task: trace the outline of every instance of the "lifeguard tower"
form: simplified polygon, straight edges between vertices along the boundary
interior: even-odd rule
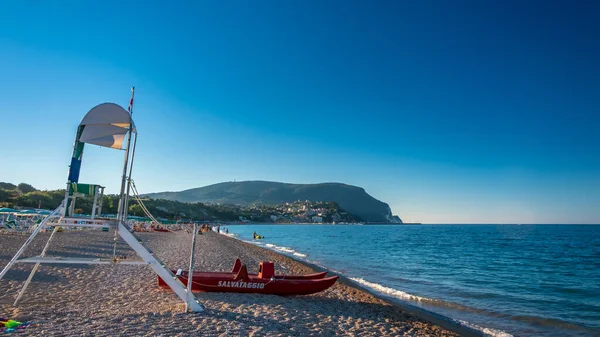
[[[108,264],[117,266],[121,264],[134,265],[146,265],[153,269],[185,303],[186,309],[195,312],[203,311],[203,307],[191,292],[173,273],[142,244],[127,225],[128,196],[132,181],[131,176],[137,138],[137,130],[132,118],[133,90],[128,111],[116,103],[105,103],[97,105],[88,112],[78,126],[66,187],[65,198],[59,207],[41,221],[20,249],[0,273],[0,280],[4,277],[10,268],[16,263],[35,263],[34,268],[17,297],[16,304],[31,281],[40,264]],[[47,248],[59,227],[80,227],[103,228],[115,231],[115,246],[119,236],[138,254],[139,258],[135,260],[117,257],[114,249],[112,258],[81,258],[46,256]],[[115,220],[100,217],[104,187],[96,184],[79,184],[79,177],[85,143],[125,151],[125,155],[118,210]],[[22,259],[18,259],[37,235],[47,224],[52,224],[54,229],[40,255]],[[74,207],[76,198],[81,195],[93,196],[93,209],[90,217],[74,217]],[[130,151],[132,135],[134,139],[132,152]]]

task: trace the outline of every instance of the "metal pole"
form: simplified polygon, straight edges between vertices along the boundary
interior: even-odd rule
[[[132,95],[130,103],[129,114],[130,123],[128,133],[128,137],[125,157],[122,178],[122,182],[120,192],[120,198],[118,211],[117,218],[117,222],[121,222],[123,220],[123,216],[124,198],[125,189],[127,177],[127,171],[129,159],[131,140],[131,134],[133,131],[133,121],[132,117],[133,109],[133,103],[134,93],[135,87],[132,87]]]
[[[95,186],[94,189],[94,195],[93,204],[92,208],[91,219],[95,219],[97,209],[98,195],[100,189],[99,186]]]
[[[186,310],[184,311],[188,312],[188,303],[189,303],[191,299],[190,298],[192,288],[193,276],[193,271],[195,258],[195,249],[198,229],[197,228],[197,224],[194,224],[194,231],[192,241],[192,243],[190,261],[188,272],[187,289],[187,293],[188,299],[186,302]]]
[[[120,196],[117,217],[117,225],[115,229],[113,251],[113,260],[116,260],[116,245],[118,237],[119,224],[123,223],[123,217],[124,213],[123,208],[126,207],[124,195],[125,191],[125,187],[127,178],[127,171],[129,159],[131,140],[131,134],[133,131],[133,121],[132,116],[133,108],[132,104],[133,104],[134,93],[135,87],[132,87],[132,94],[129,107],[129,124],[128,137],[123,170],[121,187],[120,192]]]
[[[100,190],[100,198],[98,208],[97,214],[101,217],[102,213],[103,200],[104,192],[104,187],[101,187]]]
[[[137,139],[137,132],[134,137],[134,141],[130,164],[129,169],[128,181],[127,186],[127,190],[125,196],[124,218],[125,221],[127,221],[128,215],[128,204],[130,192],[132,178],[132,171],[134,160],[136,147]]]

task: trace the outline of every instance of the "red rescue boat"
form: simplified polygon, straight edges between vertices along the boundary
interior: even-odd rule
[[[192,291],[205,292],[226,292],[249,293],[259,293],[281,295],[304,295],[316,293],[324,290],[334,285],[338,278],[337,276],[324,278],[326,272],[307,275],[274,275],[274,265],[270,262],[264,262],[260,263],[258,274],[248,274],[246,266],[242,265],[238,258],[234,267],[234,272],[229,273],[225,272],[194,272],[192,280]],[[188,273],[184,271],[180,271],[178,277],[186,286],[188,281]],[[169,288],[159,276],[158,281],[160,287]]]
[[[242,265],[241,261],[238,257],[235,262],[231,272],[206,272],[194,271],[193,276],[193,282],[196,277],[205,277],[213,275],[228,276],[234,277],[241,269]],[[287,280],[295,279],[299,280],[308,279],[322,279],[326,277],[327,272],[321,272],[317,273],[302,275],[274,275],[275,278],[280,279],[289,279]],[[164,281],[159,278],[159,286],[164,287],[168,287]],[[188,271],[181,271],[179,275],[187,278]],[[258,274],[248,274],[248,276],[253,277],[258,277]],[[172,270],[173,274],[177,274],[177,270]]]

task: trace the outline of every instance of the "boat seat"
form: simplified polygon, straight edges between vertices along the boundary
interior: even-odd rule
[[[272,262],[261,262],[259,265],[259,272],[258,274],[259,278],[268,279],[272,277],[274,277],[274,263]]]
[[[247,267],[244,265],[242,265],[239,271],[235,277],[234,278],[235,281],[242,279],[243,280],[248,280],[249,278],[247,270]]]
[[[233,268],[231,272],[232,273],[238,273],[241,268],[242,264],[240,259],[238,258],[236,258]]]

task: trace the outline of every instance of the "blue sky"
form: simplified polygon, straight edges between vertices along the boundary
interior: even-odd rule
[[[268,180],[301,183],[335,181],[362,186],[373,196],[388,203],[405,221],[436,223],[600,223],[600,20],[600,4],[593,1],[407,1],[373,2],[333,1],[191,2],[174,5],[156,1],[35,2],[9,0],[0,3],[0,106],[2,145],[0,181],[27,182],[44,189],[63,188],[75,130],[81,118],[92,106],[109,100],[127,107],[131,85],[137,86],[134,116],[140,132],[134,177],[141,192],[180,190],[230,180]],[[118,192],[122,152],[90,146],[85,151],[81,181],[104,184],[110,192]]]

